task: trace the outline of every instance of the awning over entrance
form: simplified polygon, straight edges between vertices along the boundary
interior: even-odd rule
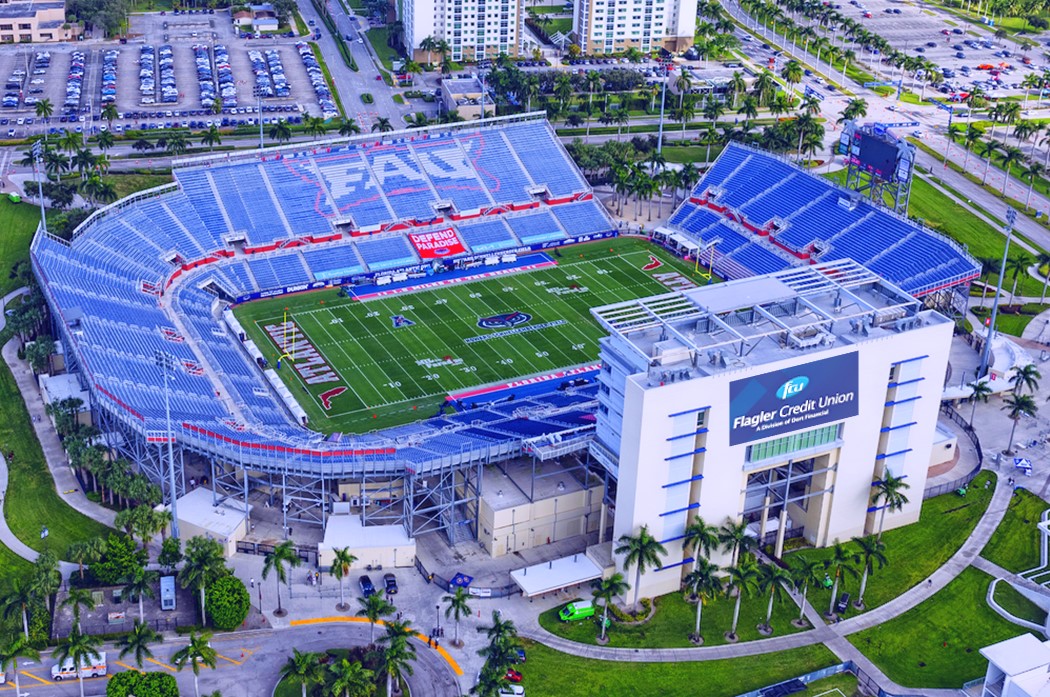
[[[562,588],[587,582],[602,577],[602,569],[583,552],[571,556],[512,571],[510,575],[513,580],[522,590],[526,598],[558,590]]]

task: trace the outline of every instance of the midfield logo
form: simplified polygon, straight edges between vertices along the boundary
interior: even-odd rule
[[[395,315],[391,317],[391,319],[393,328],[409,327],[414,325],[416,323],[413,321],[408,319],[401,315]]]
[[[529,322],[532,318],[529,314],[518,311],[481,318],[477,321],[479,327],[488,329],[509,328],[515,327]]]

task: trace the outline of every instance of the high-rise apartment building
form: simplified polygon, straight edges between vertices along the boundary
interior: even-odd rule
[[[662,48],[676,52],[682,51],[693,44],[696,24],[697,0],[575,0],[573,26],[577,41],[584,54],[590,55],[620,52],[633,47],[645,53]]]
[[[401,7],[406,47],[411,48],[415,61],[427,60],[427,52],[420,47],[427,37],[447,41],[450,47],[449,58],[454,61],[470,61],[496,57],[501,52],[515,57],[519,53],[523,18],[523,0],[403,0]]]

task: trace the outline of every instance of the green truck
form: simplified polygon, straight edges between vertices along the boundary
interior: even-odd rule
[[[560,620],[564,622],[577,621],[595,616],[595,607],[592,601],[579,600],[570,603],[560,610],[559,615]]]

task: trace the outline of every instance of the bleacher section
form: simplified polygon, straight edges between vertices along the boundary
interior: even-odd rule
[[[687,200],[670,216],[669,227],[704,247],[715,241],[712,251],[701,252],[702,259],[710,263],[712,254],[716,273],[731,278],[774,272],[792,265],[850,257],[908,291],[920,295],[944,286],[957,284],[978,276],[979,265],[964,249],[946,237],[915,224],[772,155],[731,143],[692,191],[691,199],[707,200],[707,205]],[[759,235],[745,227],[744,223],[763,233]]]
[[[81,367],[100,405],[140,434],[161,432],[164,422],[164,377],[154,359],[158,350],[175,357],[177,366],[171,386],[171,417],[180,438],[203,448],[201,432],[218,447],[259,445],[263,454],[291,445],[315,452],[375,448],[400,472],[408,462],[425,465],[484,449],[486,456],[519,453],[522,438],[556,432],[586,423],[586,410],[595,406],[595,392],[574,388],[518,400],[508,408],[487,405],[411,427],[359,436],[344,435],[329,442],[294,422],[234,333],[214,318],[235,298],[278,288],[391,270],[422,263],[405,236],[407,230],[427,231],[425,220],[471,210],[479,216],[439,224],[454,227],[473,255],[612,230],[613,225],[597,201],[541,202],[538,209],[513,211],[508,204],[541,201],[527,192],[540,185],[561,198],[588,192],[588,188],[545,122],[534,119],[416,131],[379,141],[375,135],[288,152],[211,159],[175,166],[175,186],[137,199],[125,199],[79,227],[70,243],[39,234],[31,247],[33,264],[70,349],[70,365]],[[322,463],[358,462],[351,453]],[[440,202],[450,202],[454,210],[437,212]]]

